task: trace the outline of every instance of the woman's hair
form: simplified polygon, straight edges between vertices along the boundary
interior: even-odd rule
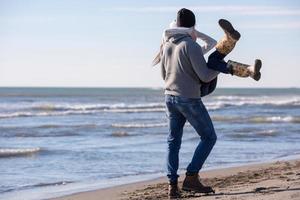
[[[179,10],[177,14],[177,26],[180,27],[185,27],[189,28],[195,26],[196,21],[194,13],[192,11],[185,8],[183,8]]]

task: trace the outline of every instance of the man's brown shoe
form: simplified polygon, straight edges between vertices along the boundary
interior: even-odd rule
[[[180,191],[178,187],[177,183],[175,184],[169,184],[169,194],[168,192],[169,199],[173,199],[180,198],[181,194],[180,196]]]
[[[186,191],[191,191],[199,193],[215,193],[215,191],[209,186],[205,186],[201,183],[199,179],[199,175],[196,173],[197,174],[190,175],[186,175],[185,180],[184,178],[182,189]]]

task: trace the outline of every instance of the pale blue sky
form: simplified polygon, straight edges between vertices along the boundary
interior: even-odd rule
[[[296,0],[277,1],[265,0],[253,0],[239,1],[235,0],[221,1],[193,1],[189,0],[148,1],[135,1],[57,0],[46,1],[34,0],[21,1],[11,0],[0,0],[0,86],[83,86],[100,87],[163,87],[163,82],[159,74],[160,70],[150,66],[152,60],[158,49],[162,32],[175,17],[178,9],[182,7],[189,8],[195,12],[197,20],[197,29],[213,37],[218,40],[223,34],[217,23],[219,18],[230,19],[240,32],[242,36],[234,51],[227,58],[252,64],[257,57],[263,60],[262,78],[260,82],[256,82],[250,79],[243,79],[227,75],[219,76],[219,87],[300,87],[300,67],[299,63],[300,41],[300,2]]]

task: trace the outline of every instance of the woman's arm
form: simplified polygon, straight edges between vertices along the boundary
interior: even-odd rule
[[[203,55],[207,53],[216,46],[217,43],[218,42],[209,36],[205,34],[200,32],[197,30],[195,30],[197,37],[198,38],[205,42],[205,45],[201,47],[202,49]]]

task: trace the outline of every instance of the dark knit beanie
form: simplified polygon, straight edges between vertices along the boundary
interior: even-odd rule
[[[195,26],[195,23],[196,21],[194,13],[192,11],[185,8],[183,8],[179,10],[177,14],[177,26],[180,27],[185,27],[189,28]]]

